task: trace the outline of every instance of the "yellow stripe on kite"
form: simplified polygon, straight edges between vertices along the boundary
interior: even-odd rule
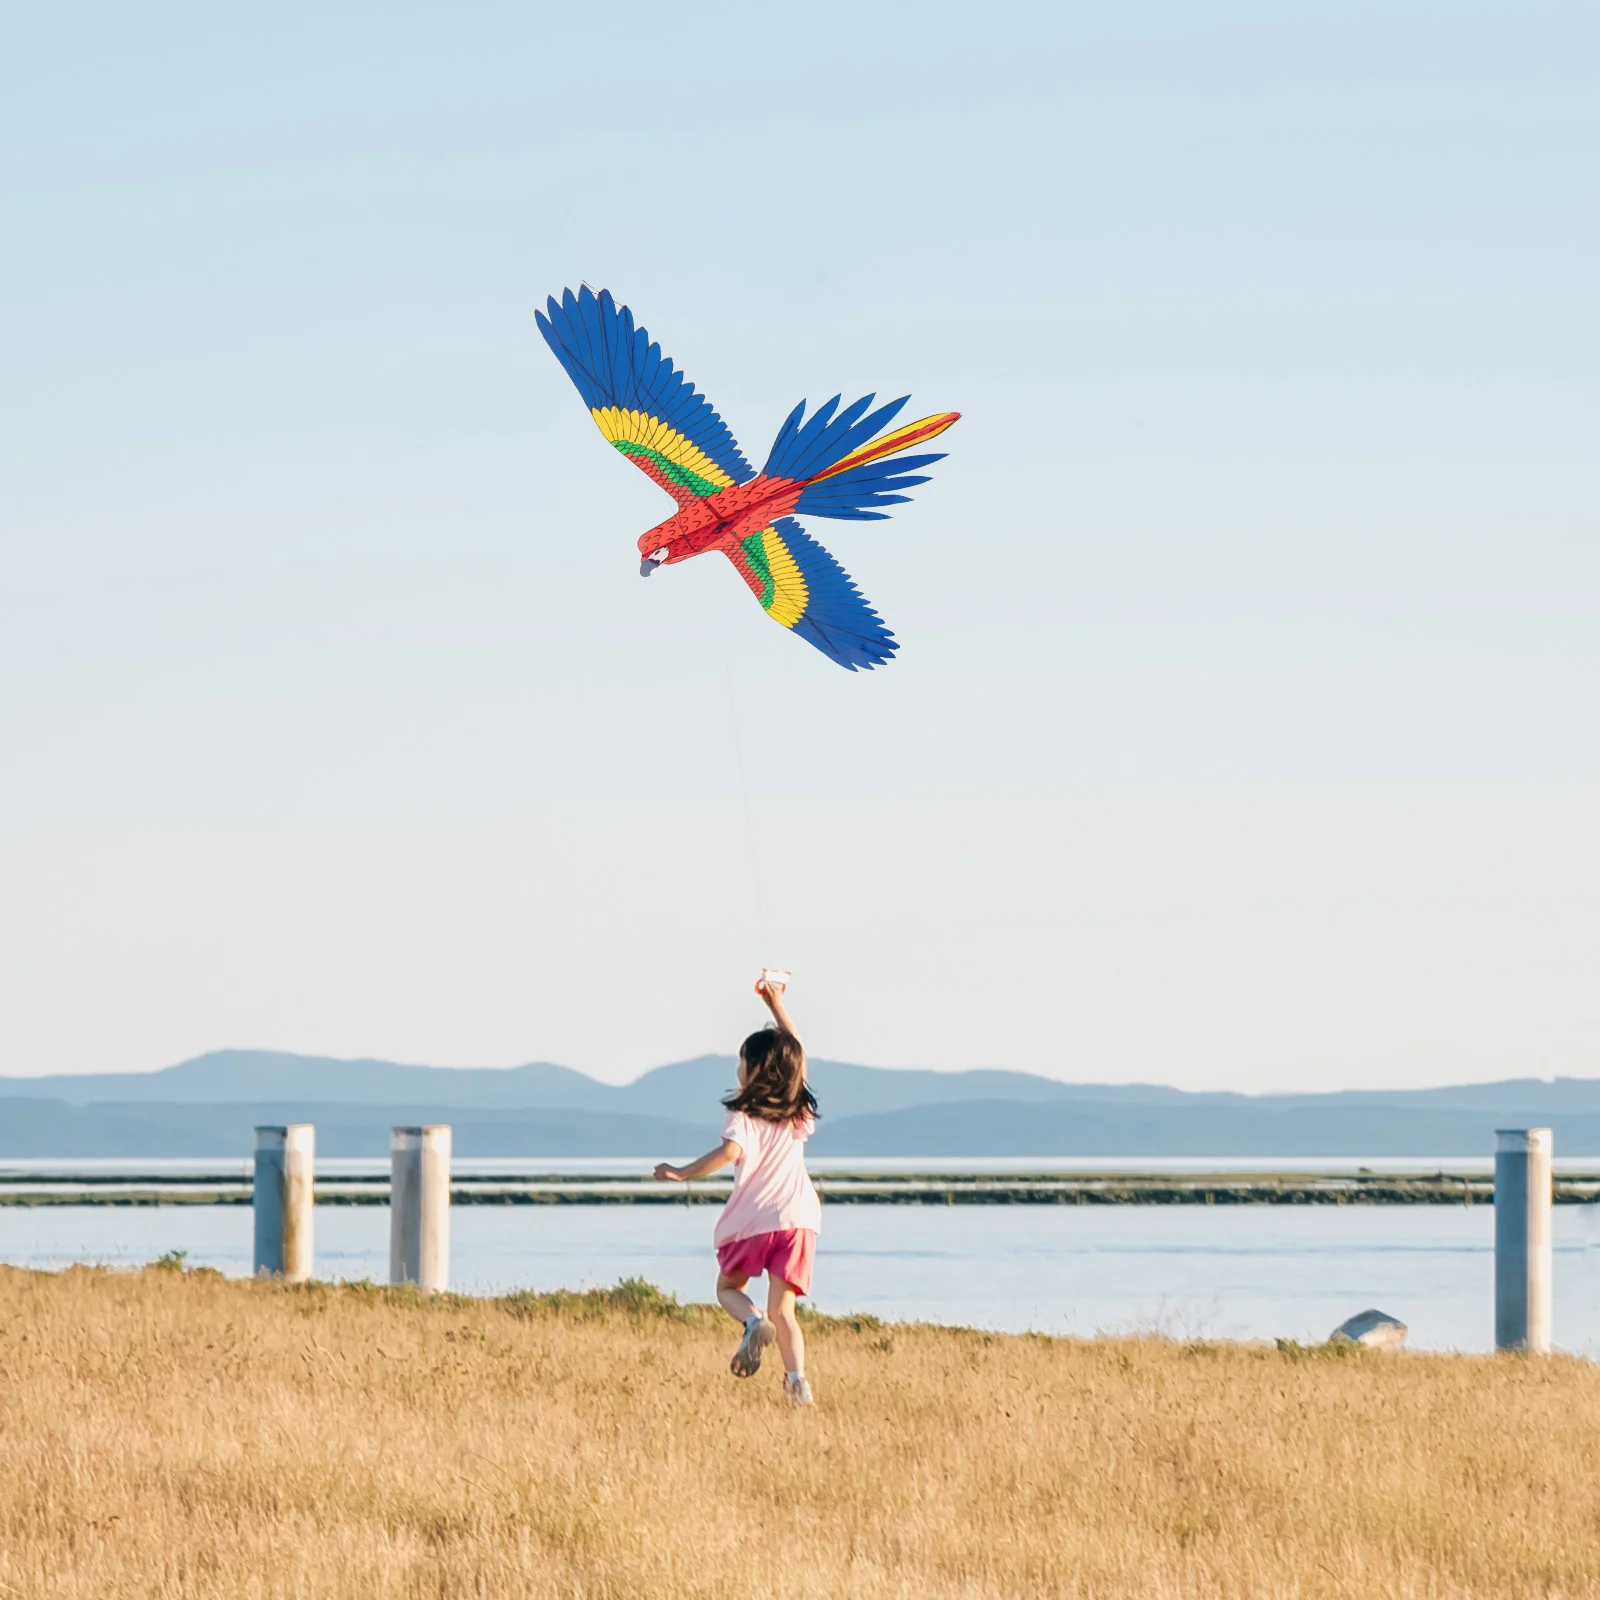
[[[614,445],[619,440],[645,446],[721,489],[733,485],[732,477],[686,437],[657,418],[636,410],[624,411],[616,407],[591,408],[591,415],[605,438]]]
[[[772,585],[772,597],[767,608],[771,616],[790,630],[805,613],[809,596],[808,586],[792,554],[775,528],[769,527],[762,531],[762,546],[767,562]]]

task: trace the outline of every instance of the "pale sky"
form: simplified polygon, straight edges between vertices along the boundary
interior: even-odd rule
[[[735,1043],[757,1016],[748,983],[763,961],[789,966],[811,1048],[839,1060],[1250,1089],[1391,1085],[1600,1069],[1600,10],[1589,4],[1258,6],[677,6],[7,7],[0,43],[0,1073],[148,1069],[225,1045],[488,1066],[550,1058],[610,1079]],[[796,400],[912,393],[908,416],[961,409],[932,480],[887,523],[809,522],[900,636],[893,665],[852,676],[771,623],[718,556],[639,579],[633,540],[673,506],[607,447],[533,325],[544,296],[584,280],[611,288],[721,411],[756,465]],[[734,729],[761,847],[759,914]]]

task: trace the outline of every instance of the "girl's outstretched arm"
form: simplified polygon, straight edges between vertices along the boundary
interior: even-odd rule
[[[693,1161],[680,1167],[663,1162],[654,1167],[654,1178],[659,1181],[687,1181],[716,1172],[726,1166],[742,1159],[742,1147],[734,1140],[724,1140],[718,1147]]]

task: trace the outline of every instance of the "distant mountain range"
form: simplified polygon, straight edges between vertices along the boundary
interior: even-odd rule
[[[703,1149],[720,1127],[719,1097],[734,1083],[734,1059],[713,1055],[657,1068],[628,1085],[608,1085],[547,1062],[507,1069],[430,1068],[372,1060],[348,1061],[260,1051],[219,1051],[152,1073],[0,1079],[0,1157],[208,1157],[249,1152],[253,1124],[309,1120],[318,1126],[318,1152],[330,1156],[382,1156],[392,1123],[451,1122],[456,1152],[463,1157],[530,1156],[682,1157]],[[1252,1096],[1189,1092],[1153,1085],[1070,1084],[1026,1073],[995,1071],[941,1073],[812,1061],[812,1077],[824,1114],[811,1148],[818,1157],[1488,1156],[1496,1127],[1551,1125],[1559,1156],[1600,1156],[1600,1079],[1525,1079],[1433,1089]]]

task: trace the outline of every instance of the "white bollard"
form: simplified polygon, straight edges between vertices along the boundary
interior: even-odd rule
[[[1552,1131],[1548,1127],[1523,1130],[1498,1130],[1495,1163],[1495,1336],[1497,1349],[1545,1354],[1551,1347],[1553,1256],[1552,1239]]]
[[[291,1283],[309,1280],[313,1270],[314,1164],[314,1125],[256,1126],[254,1193],[254,1273],[280,1276]]]
[[[449,1219],[452,1130],[447,1124],[392,1129],[391,1163],[390,1281],[395,1284],[415,1283],[425,1294],[446,1289],[449,1275]]]

